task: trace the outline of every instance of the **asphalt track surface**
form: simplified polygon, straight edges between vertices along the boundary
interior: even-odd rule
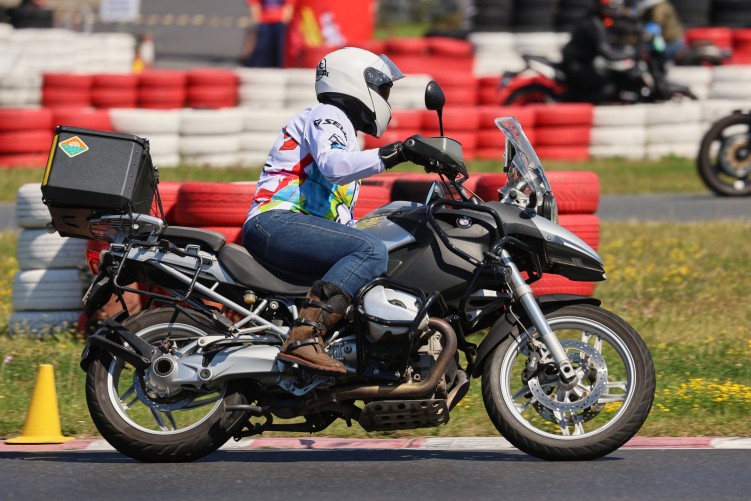
[[[707,193],[690,194],[621,195],[601,196],[599,209],[597,214],[602,221],[638,221],[683,222],[717,220],[740,220],[751,221],[751,198],[736,198],[720,197]],[[0,203],[0,231],[17,229],[15,218],[15,207],[13,203]]]

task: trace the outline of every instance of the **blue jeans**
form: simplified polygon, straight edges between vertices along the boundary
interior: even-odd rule
[[[245,223],[243,230],[243,243],[248,251],[275,266],[291,271],[320,276],[323,281],[332,283],[354,298],[362,287],[375,278],[387,272],[388,252],[385,244],[379,239],[361,230],[320,217],[282,210],[271,210],[260,214]]]

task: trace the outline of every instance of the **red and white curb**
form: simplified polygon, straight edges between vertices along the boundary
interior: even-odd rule
[[[231,441],[221,447],[221,450],[252,450],[273,449],[277,450],[312,449],[392,449],[512,451],[517,449],[501,437],[437,437],[433,438],[361,439],[317,438],[269,438],[243,439],[237,442]],[[751,449],[751,438],[735,437],[635,437],[625,444],[621,449]],[[113,447],[101,439],[78,439],[62,444],[11,445],[0,441],[0,452],[33,452],[82,450],[87,451],[114,451]]]

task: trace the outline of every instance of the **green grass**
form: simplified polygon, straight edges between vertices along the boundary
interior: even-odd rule
[[[577,162],[548,161],[543,163],[547,170],[582,170],[595,172],[599,175],[602,194],[635,194],[669,192],[687,193],[708,191],[699,180],[693,160],[689,159],[668,157],[660,160],[647,160],[635,161],[616,158]],[[257,180],[260,174],[260,167],[242,168],[204,168],[192,166],[179,167],[159,170],[161,181],[229,182]],[[40,169],[5,170],[0,178],[0,202],[14,202],[19,187],[27,183],[41,183],[42,174]],[[475,160],[468,163],[469,173],[500,172],[500,158],[499,161]],[[422,168],[410,164],[400,166],[395,169],[400,172],[422,172]]]
[[[651,350],[657,373],[657,395],[652,412],[640,434],[650,436],[708,435],[713,436],[751,436],[751,333],[747,328],[751,320],[751,308],[747,299],[751,294],[751,224],[738,221],[686,224],[604,223],[600,251],[606,264],[609,280],[597,286],[596,295],[603,300],[603,306],[623,316],[643,336]],[[38,364],[49,363],[55,367],[57,390],[63,432],[68,435],[89,436],[97,433],[87,414],[84,396],[84,374],[76,365],[83,343],[79,337],[63,335],[53,339],[39,340],[21,336],[0,335],[0,377],[0,436],[16,435],[20,432],[36,376]],[[467,396],[452,413],[450,423],[443,427],[393,433],[367,434],[358,425],[348,428],[342,423],[336,423],[321,435],[342,437],[453,436],[497,435],[484,410],[479,380],[475,380]],[[0,333],[7,322],[12,275],[15,271],[15,233],[2,233],[0,240]]]

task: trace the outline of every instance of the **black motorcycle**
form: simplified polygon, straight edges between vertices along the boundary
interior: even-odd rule
[[[495,201],[483,201],[462,186],[468,178],[460,144],[446,136],[412,139],[423,158],[422,165],[443,181],[434,183],[422,203],[393,201],[362,218],[356,226],[384,240],[390,252],[388,273],[364,287],[340,324],[332,327],[324,342],[328,354],[347,365],[347,374],[333,376],[278,362],[276,356],[315,277],[279,270],[211,231],[165,225],[161,218],[131,210],[109,211],[87,205],[54,189],[68,181],[54,171],[84,156],[52,158],[42,190],[59,233],[108,241],[109,246],[94,264],[98,272],[83,301],[91,312],[126,290],[148,295],[147,309],[130,317],[126,310],[107,321],[87,342],[80,364],[87,373],[86,396],[91,416],[101,435],[118,450],[135,459],[152,462],[190,461],[211,453],[227,441],[270,431],[320,432],[339,418],[371,432],[442,426],[468,391],[471,378],[482,378],[482,394],[489,417],[500,433],[519,449],[545,460],[589,460],[614,452],[637,432],[649,414],[655,390],[655,372],[648,348],[633,328],[590,296],[558,295],[534,297],[529,284],[550,272],[581,281],[604,281],[603,261],[589,245],[557,223],[556,202],[539,160],[516,119],[508,117],[494,120],[506,139],[504,169],[508,178]],[[426,91],[426,107],[441,112],[445,100],[439,87],[431,82]],[[95,138],[76,130],[60,131],[56,143],[70,143],[72,134],[89,148]],[[469,334],[487,332],[479,346],[468,341]],[[138,200],[131,200],[128,207],[152,200],[148,188]],[[137,137],[117,139],[144,145],[146,158],[149,144]],[[146,169],[154,187],[156,173],[145,160]]]
[[[718,195],[725,196],[746,196],[751,195],[751,110],[739,110],[715,122],[705,134],[702,139],[697,159],[697,166],[700,177],[709,189]]]

